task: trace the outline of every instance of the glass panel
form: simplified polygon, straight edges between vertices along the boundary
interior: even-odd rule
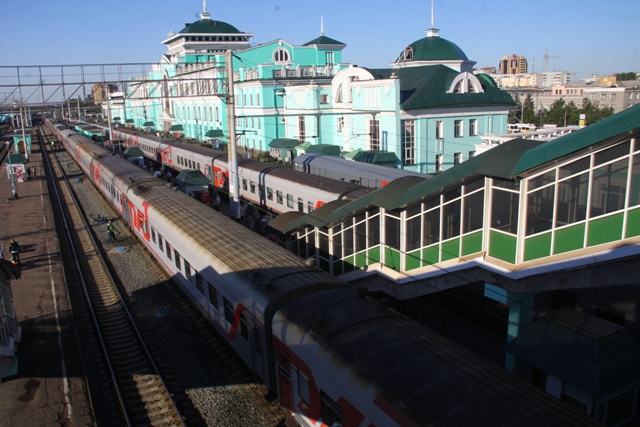
[[[345,257],[353,254],[353,248],[354,244],[353,239],[353,226],[352,228],[346,229],[343,233],[343,252]]]
[[[368,247],[370,248],[375,246],[380,243],[380,214],[375,214],[374,216],[370,216],[368,220]]]
[[[355,236],[356,252],[362,251],[366,249],[367,234],[366,231],[366,221],[362,221],[356,225],[355,230],[356,235]]]
[[[443,213],[442,236],[443,240],[455,237],[460,235],[460,219],[461,214],[460,209],[461,201],[459,200],[443,206]]]
[[[604,163],[619,157],[629,154],[630,150],[630,140],[623,143],[613,147],[607,149],[601,152],[595,154],[594,159],[594,167]]]
[[[425,210],[428,210],[439,206],[440,204],[440,197],[436,197],[427,201],[424,203],[425,207]]]
[[[629,206],[635,206],[640,204],[640,155],[635,155],[633,158],[632,174],[631,181],[631,186]]]
[[[318,233],[319,241],[319,256],[325,259],[329,259],[329,242],[328,237],[326,234],[322,233]]]
[[[589,160],[591,159],[589,157],[585,157],[585,158],[575,161],[567,165],[563,166],[559,169],[559,180],[575,174],[584,172],[589,169],[590,164]]]
[[[558,191],[556,211],[556,227],[584,220],[586,216],[588,181],[589,174],[585,173],[561,182],[558,185]]]
[[[422,212],[422,205],[420,204],[418,204],[407,209],[406,215],[407,219],[419,214]]]
[[[406,241],[407,251],[411,251],[417,249],[421,247],[421,216],[419,216],[405,222],[406,230]]]
[[[506,180],[495,178],[493,180],[493,186],[502,188],[515,190],[519,190],[520,186],[520,180]]]
[[[534,234],[551,229],[553,222],[553,210],[555,194],[555,186],[549,186],[545,188],[528,194],[527,204],[526,235]]]
[[[385,237],[385,242],[388,247],[398,250],[400,250],[400,220],[392,217],[386,216]]]
[[[462,187],[458,187],[444,194],[444,202],[452,201],[453,200],[460,197],[462,193]]]
[[[463,233],[467,233],[476,230],[483,228],[484,198],[484,191],[480,191],[464,198],[463,227]]]
[[[528,190],[530,191],[548,184],[555,182],[556,169],[548,172],[544,174],[534,178],[528,181]]]
[[[593,175],[590,218],[604,214],[616,211],[624,208],[628,170],[628,159],[624,159],[594,170]]]
[[[494,188],[493,190],[491,218],[491,227],[500,230],[513,234],[517,234],[518,218],[519,211],[518,207],[519,201],[519,194],[501,190]]]
[[[424,241],[424,245],[427,246],[436,243],[440,241],[440,209],[435,209],[425,214],[425,221],[423,233]]]
[[[334,256],[334,258],[338,258],[338,259],[342,257],[342,238],[343,234],[340,232],[336,233],[338,234],[333,234],[332,239],[332,252]],[[335,227],[337,228],[334,228],[334,232],[339,231],[339,227]]]
[[[465,195],[484,186],[484,178],[481,178],[465,184],[464,187],[465,191]]]

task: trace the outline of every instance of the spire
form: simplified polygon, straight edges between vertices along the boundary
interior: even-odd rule
[[[323,16],[321,16],[321,36],[324,36],[324,31]]]
[[[210,19],[211,17],[210,13],[207,12],[206,7],[206,0],[203,0],[203,11],[200,15],[201,19]]]
[[[435,29],[434,22],[434,0],[431,0],[431,28],[427,30],[426,31],[427,37],[439,37],[438,32],[439,34],[439,29]]]

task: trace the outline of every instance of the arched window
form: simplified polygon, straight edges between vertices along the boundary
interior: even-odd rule
[[[273,58],[276,63],[282,63],[289,62],[290,60],[290,56],[288,51],[284,48],[279,48],[274,51],[274,53]]]

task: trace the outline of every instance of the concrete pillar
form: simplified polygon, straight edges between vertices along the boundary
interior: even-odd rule
[[[507,333],[507,343],[517,337],[520,332],[532,324],[534,298],[535,292],[528,292],[520,293],[512,292],[490,284],[485,284],[485,289],[484,294],[485,296],[501,303],[509,305],[509,315]],[[507,354],[505,360],[505,369],[514,374],[515,366],[515,359],[513,355]]]

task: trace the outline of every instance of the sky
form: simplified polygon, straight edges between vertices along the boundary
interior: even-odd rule
[[[640,12],[640,0],[571,0],[505,1],[434,0],[434,22],[442,37],[458,45],[470,60],[477,61],[476,68],[497,67],[501,57],[513,54],[526,56],[530,70],[543,71],[545,51],[550,55],[548,70],[573,72],[577,78],[640,70],[640,46],[637,23]],[[167,48],[162,43],[169,31],[180,32],[185,24],[198,20],[203,8],[202,0],[107,0],[44,0],[16,1],[2,0],[3,27],[0,36],[1,55],[0,66],[137,63],[158,62]],[[342,62],[372,68],[388,67],[405,46],[425,36],[425,30],[431,27],[431,0],[324,0],[320,2],[293,0],[255,0],[233,1],[207,0],[207,8],[213,19],[226,22],[247,33],[256,34],[251,43],[260,44],[281,38],[295,45],[301,45],[321,35],[321,18],[324,24],[324,35],[345,43]]]

